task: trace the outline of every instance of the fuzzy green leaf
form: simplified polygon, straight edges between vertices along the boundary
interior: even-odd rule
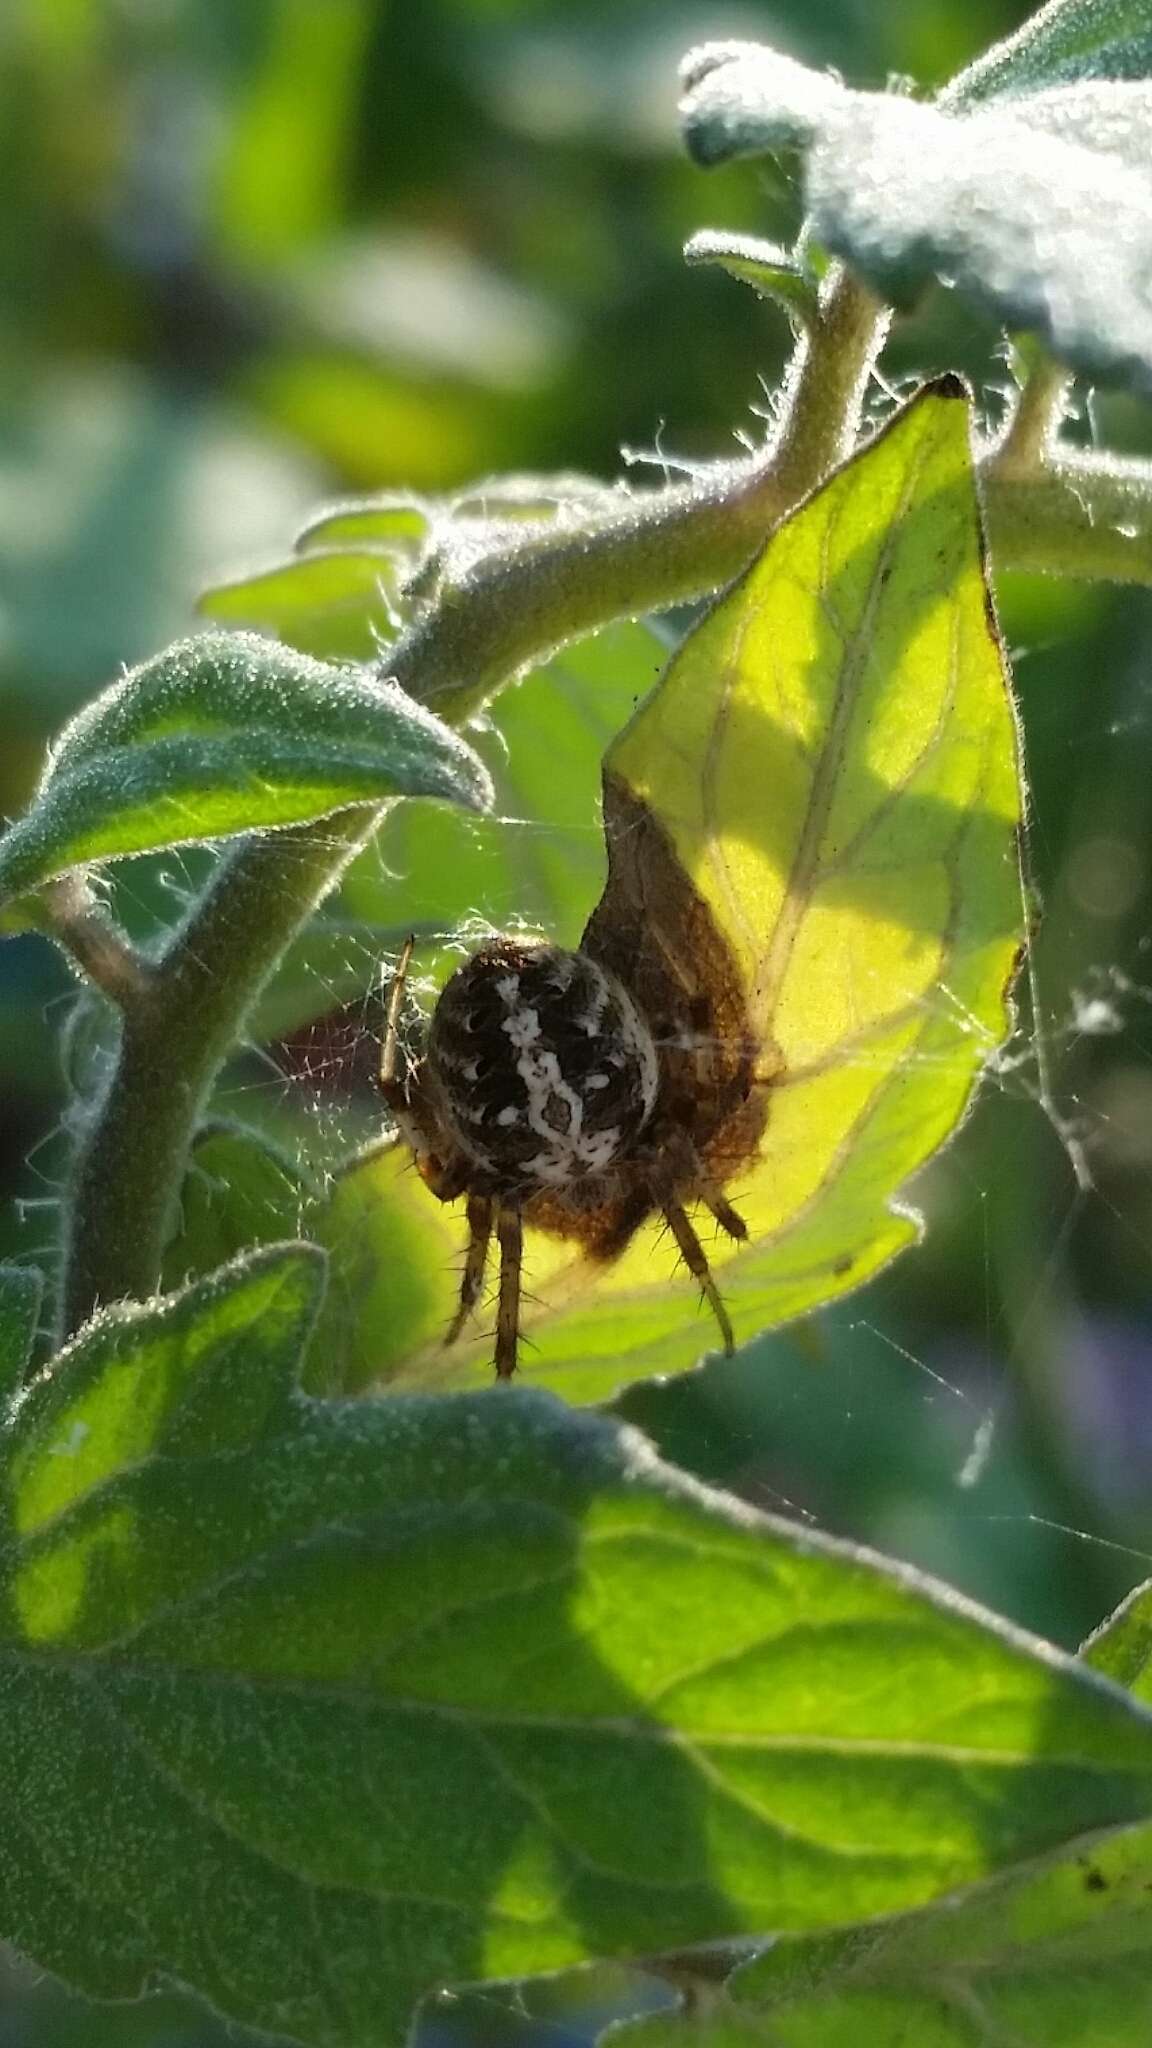
[[[315,1310],[322,1261],[302,1246],[259,1252],[177,1297],[102,1314],[28,1391],[7,1422],[3,1445],[10,1542],[3,1556],[0,1932],[86,1990],[127,1996],[156,1975],[188,1983],[235,2020],[334,2048],[389,2048],[423,1992],[447,1981],[537,1974],[592,1956],[627,1955],[912,1906],[1086,1830],[1143,1816],[1152,1804],[1152,1718],[1078,1665],[906,1572],[740,1507],[664,1469],[637,1434],[525,1390],[365,1404],[313,1402],[294,1390],[298,1354]]]
[[[194,1143],[181,1194],[179,1225],[165,1253],[161,1284],[168,1288],[178,1287],[191,1278],[203,1276],[249,1248],[281,1241],[300,1232],[302,1217],[314,1196],[297,1165],[260,1135],[237,1126],[219,1124],[202,1127]]]
[[[1117,83],[1088,81],[1078,85],[1033,93],[1026,100],[1005,102],[1001,108],[989,109],[1012,119],[1029,134],[1037,133],[1078,150],[1077,164],[1091,179],[1093,168],[1082,163],[1085,151],[1126,166],[1147,184],[1149,172],[1149,142],[1152,135],[1152,82]]]
[[[1082,1647],[1081,1655],[1093,1668],[1133,1692],[1139,1698],[1152,1705],[1152,1580],[1134,1589],[1111,1616],[1100,1626]]]
[[[1091,80],[1137,80],[1152,77],[1152,8],[1147,0],[1052,0],[1011,36],[993,46],[952,80],[941,101],[950,105],[969,105],[1005,95],[1029,94],[1056,85]]]
[[[510,473],[482,479],[453,496],[418,500],[388,495],[350,499],[324,509],[304,526],[295,543],[298,553],[321,548],[363,547],[380,549],[407,557],[410,564],[449,537],[457,526],[506,526],[554,519],[567,507],[595,502],[612,495],[610,487],[578,472]]]
[[[388,495],[343,501],[320,512],[298,535],[293,559],[208,588],[198,602],[203,615],[222,624],[254,627],[301,651],[332,661],[371,661],[395,632],[405,604],[405,585],[427,564],[434,572],[439,560],[497,547],[526,523],[549,523],[565,508],[593,503],[607,495],[603,484],[564,472],[556,476],[516,474],[480,481],[456,496],[420,501]]]
[[[380,552],[318,548],[264,571],[212,586],[202,594],[197,607],[204,616],[225,626],[245,626],[260,630],[301,651],[329,661],[371,661],[390,635],[393,617],[390,605],[398,583],[396,563]]]
[[[1057,357],[1102,379],[1122,379],[1152,389],[1152,313],[1147,302],[1145,253],[1152,216],[1152,184],[1147,145],[1152,95],[1139,83],[1083,83],[965,111],[928,106],[892,95],[858,92],[756,44],[705,45],[689,62],[689,90],[682,109],[688,145],[705,164],[792,146],[804,151],[806,195],[814,236],[896,304],[905,306],[931,280],[943,276],[1009,326],[1041,333]]]
[[[427,795],[482,808],[491,800],[491,780],[475,752],[430,713],[367,669],[330,667],[257,636],[212,634],[178,644],[125,675],[75,718],[58,741],[31,809],[0,838],[0,895],[13,896],[84,863],[266,828],[306,822],[352,804],[381,801],[395,794]]]
[[[832,74],[819,72],[762,44],[735,41],[704,44],[688,53],[680,69],[686,90],[679,109],[686,147],[697,162],[708,167],[736,158],[753,157],[782,150],[807,148],[818,140],[821,130],[853,96]]]
[[[717,264],[739,281],[746,283],[761,296],[779,303],[801,330],[811,324],[817,308],[818,286],[815,277],[806,272],[787,252],[760,238],[702,230],[693,236],[685,246],[684,255],[689,264]]]
[[[296,552],[352,546],[416,556],[421,551],[431,523],[433,504],[406,496],[385,495],[350,498],[324,507],[307,522],[295,539]]]
[[[0,906],[0,936],[16,936],[31,930],[43,930],[43,917],[34,895],[25,895]]]

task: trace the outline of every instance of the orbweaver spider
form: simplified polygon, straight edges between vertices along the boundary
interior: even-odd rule
[[[723,1190],[756,1152],[769,1113],[765,1082],[779,1072],[749,1029],[746,1000],[730,950],[651,811],[626,783],[606,776],[604,810],[609,862],[607,886],[576,951],[506,935],[485,942],[450,976],[431,1015],[423,1054],[400,1075],[399,1021],[412,942],[405,947],[390,991],[380,1089],[426,1185],[444,1203],[465,1198],[469,1233],[458,1306],[444,1341],[457,1340],[480,1300],[493,1234],[500,1254],[494,1370],[502,1380],[515,1373],[520,1333],[523,1225],[575,1241],[593,1264],[613,1261],[647,1219],[661,1214],[716,1319],[725,1350],[733,1349],[732,1327],[688,1208],[701,1204],[732,1239],[747,1237],[745,1224]]]

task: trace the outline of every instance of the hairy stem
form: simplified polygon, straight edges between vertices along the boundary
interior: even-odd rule
[[[1064,366],[1045,356],[1031,370],[1020,389],[1006,429],[997,447],[996,458],[1000,473],[1028,475],[1037,471],[1049,457],[1062,420],[1073,379]]]
[[[1012,569],[1078,578],[1152,585],[1152,464],[1113,456],[1062,452],[1037,469],[1020,470],[997,449],[980,466],[994,570]]]
[[[143,1002],[151,981],[151,967],[93,893],[84,871],[72,872],[47,885],[40,900],[44,928],[62,946],[86,977],[120,1008]]]
[[[177,931],[136,999],[123,1003],[119,1045],[109,1081],[81,1137],[73,1164],[60,1307],[62,1335],[69,1334],[103,1302],[146,1297],[155,1290],[192,1137],[215,1076],[242,1031],[244,1018],[292,934],[374,829],[379,812],[362,806],[326,821],[323,827],[264,835],[242,842],[224,861],[185,926]]]
[[[483,704],[509,676],[559,646],[616,619],[654,611],[707,594],[738,574],[769,531],[850,452],[856,437],[868,378],[887,332],[890,313],[847,273],[837,269],[825,283],[817,320],[797,345],[784,385],[779,427],[767,450],[750,461],[721,465],[689,486],[637,495],[589,529],[548,529],[476,562],[459,580],[448,584],[388,655],[389,674],[451,722],[460,723]]]

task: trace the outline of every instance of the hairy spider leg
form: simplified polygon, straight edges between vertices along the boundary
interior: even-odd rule
[[[522,1255],[522,1226],[519,1205],[500,1202],[496,1211],[496,1229],[500,1252],[499,1287],[495,1357],[495,1369],[498,1379],[510,1379],[516,1371],[518,1346]]]
[[[407,975],[414,948],[414,934],[410,934],[404,942],[390,989],[385,1020],[385,1029],[379,1080],[384,1099],[397,1117],[407,1106],[405,1087],[397,1075],[399,1048],[399,1020],[404,997]]]
[[[487,1263],[493,1219],[493,1203],[488,1196],[469,1196],[466,1210],[469,1238],[461,1281],[458,1307],[449,1325],[443,1342],[448,1346],[457,1340],[475,1309],[482,1289]]]
[[[689,1004],[689,1020],[696,1036],[692,1052],[699,1086],[704,1089],[715,1084],[719,1071],[719,1051],[715,1040],[705,1032],[710,1014],[707,1000],[696,997]],[[699,1196],[721,1228],[733,1239],[742,1242],[747,1240],[749,1230],[744,1220],[723,1193],[719,1185],[704,1173],[702,1162],[697,1157],[695,1179]],[[752,1076],[752,1086],[765,1085],[778,1074],[776,1069],[763,1083],[758,1076]]]
[[[718,1189],[708,1188],[703,1193],[704,1203],[718,1224],[729,1236],[738,1241],[746,1241],[748,1237],[748,1226],[741,1215]]]
[[[712,1275],[705,1252],[683,1206],[667,1199],[663,1205],[663,1215],[671,1230],[687,1268],[699,1285],[712,1310],[720,1330],[725,1351],[731,1355],[735,1348],[731,1322]]]

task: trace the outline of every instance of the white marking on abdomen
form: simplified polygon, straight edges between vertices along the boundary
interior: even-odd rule
[[[512,1044],[519,1049],[527,1048],[538,1042],[541,1036],[538,1011],[526,1007],[512,1011],[499,1027],[509,1037]]]

